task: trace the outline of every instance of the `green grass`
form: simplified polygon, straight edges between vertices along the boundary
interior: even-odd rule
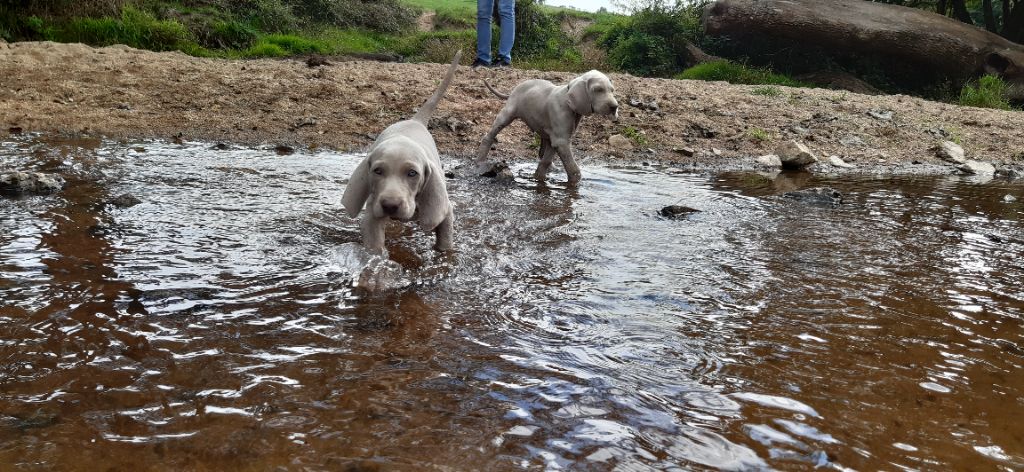
[[[775,86],[769,85],[765,86],[757,87],[751,90],[751,94],[756,95],[766,96],[773,97],[779,96],[783,94],[782,90]]]
[[[759,128],[755,128],[748,131],[750,138],[756,141],[765,141],[770,139],[772,135],[765,130]]]
[[[127,5],[123,10],[120,18],[107,17],[97,18],[74,18],[64,24],[45,27],[44,31],[45,39],[61,42],[78,42],[102,46],[122,44],[138,48],[159,51],[190,49],[198,48],[194,35],[182,24],[173,20],[159,20],[150,14]]]
[[[475,25],[477,4],[475,0],[402,0],[405,4],[413,6],[422,10],[428,10],[436,12],[435,22],[439,24],[446,24],[450,21],[456,25],[465,25],[472,28]]]
[[[622,131],[623,135],[633,141],[636,146],[643,146],[647,143],[647,139],[645,135],[641,132],[635,128],[631,126],[626,126]]]
[[[1006,110],[1013,109],[1005,96],[1006,84],[1000,77],[992,75],[985,75],[976,81],[966,84],[962,89],[958,101],[959,105]]]
[[[692,67],[675,76],[676,79],[716,81],[724,81],[734,84],[767,85],[776,85],[796,87],[803,87],[807,85],[786,76],[774,73],[766,69],[756,68],[729,61],[713,61]]]

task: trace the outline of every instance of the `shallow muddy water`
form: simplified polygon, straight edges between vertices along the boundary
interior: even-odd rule
[[[1024,193],[1020,184],[970,181],[952,177],[836,177],[729,173],[708,177],[659,168],[586,167],[579,192],[537,186],[525,177],[508,186],[483,180],[448,180],[457,215],[455,253],[431,252],[432,236],[396,224],[388,237],[391,261],[367,269],[355,222],[343,214],[339,200],[358,156],[324,154],[279,156],[259,149],[212,150],[209,144],[62,142],[27,139],[0,145],[0,165],[63,172],[70,186],[57,196],[0,200],[0,459],[3,470],[476,470],[553,469],[593,470],[808,469],[819,467],[859,470],[1012,470],[1024,468],[1024,262]],[[822,185],[843,191],[845,204],[821,207],[776,196],[781,192]],[[656,211],[673,203],[702,210],[681,220],[662,219]],[[393,288],[370,294],[353,283],[368,273]]]

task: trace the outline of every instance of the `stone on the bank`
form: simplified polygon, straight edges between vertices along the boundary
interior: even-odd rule
[[[778,155],[772,154],[768,154],[756,158],[756,161],[761,165],[769,167],[782,167],[783,164],[781,160]]]
[[[775,154],[779,156],[783,167],[790,168],[801,168],[817,162],[816,156],[803,144],[796,141],[789,141],[780,145],[776,150]]]
[[[940,158],[947,161],[962,164],[966,162],[965,151],[961,146],[951,141],[942,141],[935,149],[936,155]]]
[[[64,185],[64,179],[57,175],[34,172],[11,171],[9,172],[0,173],[0,194],[11,196],[40,195],[50,194],[58,191],[62,189]]]
[[[835,167],[846,168],[854,168],[855,166],[851,164],[847,163],[837,155],[829,156],[829,164]]]
[[[628,138],[620,134],[616,134],[609,137],[609,145],[616,149],[623,150],[630,150],[634,147],[632,141]]]
[[[994,175],[995,171],[994,165],[990,163],[973,160],[967,160],[956,168],[965,174],[987,176]]]

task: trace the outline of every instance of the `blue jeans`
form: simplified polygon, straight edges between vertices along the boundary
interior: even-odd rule
[[[498,59],[511,63],[511,51],[514,43],[515,29],[515,0],[477,0],[478,5],[477,16],[477,58],[482,61],[491,63],[491,20],[494,2],[498,2],[498,9],[500,20],[500,31],[498,51]]]

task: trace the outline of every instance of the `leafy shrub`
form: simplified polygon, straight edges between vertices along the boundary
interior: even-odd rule
[[[572,40],[561,28],[558,16],[549,14],[542,10],[536,0],[516,0],[515,26],[516,30],[514,54],[526,58],[544,57],[551,58],[561,58],[566,53],[575,50]],[[499,35],[495,34],[492,40],[497,41]]]
[[[290,6],[285,4],[280,0],[242,0],[230,2],[232,13],[243,20],[248,24],[261,31],[282,33],[296,30],[300,22]]]
[[[749,67],[745,65],[723,60],[704,63],[690,68],[677,75],[675,78],[680,79],[715,81],[724,81],[735,84],[747,84],[758,85],[765,84],[798,87],[805,86],[805,84],[783,75],[773,73],[767,69]]]
[[[965,106],[969,106],[1007,110],[1011,109],[1011,105],[1005,95],[1006,85],[1004,81],[999,77],[994,75],[986,75],[977,80],[964,85],[960,93],[958,104]]]
[[[614,67],[637,75],[648,76],[668,77],[684,68],[686,61],[686,44],[699,42],[702,36],[699,12],[695,7],[678,4],[674,8],[656,5],[646,7],[635,12],[627,19],[611,23],[606,26],[592,27],[586,34],[604,33],[599,43],[608,50],[608,60]]]

